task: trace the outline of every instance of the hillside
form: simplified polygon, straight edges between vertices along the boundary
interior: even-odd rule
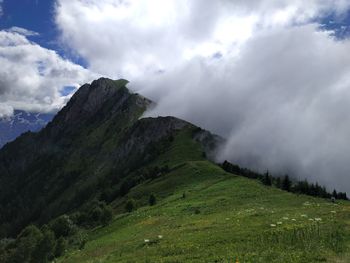
[[[150,100],[128,90],[126,80],[113,80],[102,78],[80,88],[68,103],[43,130],[37,133],[28,132],[0,149],[0,239],[0,262],[47,262],[54,259],[59,262],[232,262],[238,258],[240,262],[349,262],[350,228],[350,205],[346,200],[333,203],[329,200],[294,194],[269,186],[262,185],[259,181],[227,173],[218,165],[210,161],[222,139],[190,123],[173,117],[141,118],[146,109],[154,103]]]
[[[198,141],[202,139],[204,147],[206,141],[211,135],[189,123],[172,117],[147,118],[139,119],[147,108],[153,103],[146,98],[132,93],[125,87],[128,82],[124,80],[111,80],[102,78],[89,84],[83,85],[74,95],[68,103],[40,133],[27,132],[14,141],[4,146],[0,151],[0,237],[12,237],[16,235],[26,226],[31,223],[42,224],[64,213],[75,211],[93,199],[100,199],[104,195],[104,201],[109,202],[126,194],[129,188],[136,184],[141,180],[135,173],[140,168],[152,162],[160,153],[172,145],[172,141],[179,132],[186,130],[190,131],[192,137],[197,136]]]
[[[131,190],[129,196],[141,201],[147,200],[149,193],[154,192],[160,200],[155,206],[143,206],[133,212],[117,215],[109,226],[97,228],[88,233],[88,241],[83,249],[71,251],[57,262],[64,263],[101,262],[233,262],[237,259],[241,262],[349,262],[350,228],[350,206],[348,202],[333,204],[327,200],[288,193],[272,187],[264,186],[257,181],[225,173],[221,168],[207,161],[186,161],[180,167],[164,177],[152,181],[148,181]]]

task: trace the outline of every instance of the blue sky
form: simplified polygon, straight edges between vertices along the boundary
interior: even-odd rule
[[[338,17],[333,13],[322,18],[317,21],[319,23],[324,26],[321,27],[328,30],[333,30],[335,35],[338,39],[342,39],[347,38],[350,36],[350,11],[349,11],[342,15],[342,16]]]
[[[67,58],[76,63],[86,67],[87,65],[86,61],[82,58],[80,56],[74,55],[60,43],[58,37],[59,33],[55,21],[54,13],[55,1],[53,0],[5,0],[3,3],[3,14],[0,18],[0,29],[7,29],[14,26],[24,28],[39,33],[39,35],[29,37],[30,40],[33,41],[43,47],[54,50],[63,57]]]
[[[34,37],[31,39],[44,47],[57,49],[56,39],[57,35],[57,30],[54,21],[54,0],[5,0],[3,4],[3,15],[0,19],[0,25],[2,29],[11,28],[9,27],[15,26],[20,27],[37,32],[41,35]]]

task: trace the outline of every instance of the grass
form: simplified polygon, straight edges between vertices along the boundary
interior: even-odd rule
[[[257,181],[227,173],[218,166],[206,160],[203,156],[201,147],[192,138],[193,128],[182,130],[174,137],[170,147],[148,166],[161,166],[168,165],[170,169],[169,173],[155,179],[145,181],[131,189],[126,197],[115,200],[112,204],[118,213],[110,225],[87,231],[88,241],[83,250],[70,250],[57,262],[66,263],[159,262],[233,262],[237,259],[242,262],[350,262],[349,246],[350,242],[350,203],[340,201],[335,204],[328,200],[289,193],[273,187],[265,186]],[[123,208],[128,197],[136,200],[138,209],[130,213],[124,213]],[[152,192],[157,196],[156,206],[148,206],[148,198]]]
[[[157,193],[158,203],[152,207],[144,206],[131,213],[118,215],[109,226],[88,232],[89,240],[82,251],[71,251],[58,261],[64,263],[97,262],[230,262],[238,258],[240,262],[350,262],[348,253],[349,240],[350,207],[347,201],[334,204],[326,200],[300,195],[291,194],[272,187],[263,186],[259,182],[225,173],[221,168],[207,161],[187,161],[165,176],[152,181],[147,181],[131,190],[130,196],[138,200],[147,199],[151,192]]]

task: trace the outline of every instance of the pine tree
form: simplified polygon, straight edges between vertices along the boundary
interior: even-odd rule
[[[267,170],[262,179],[263,184],[269,186],[273,185],[272,184],[271,177],[269,174],[268,170]]]
[[[282,189],[286,191],[290,191],[291,189],[291,184],[292,186],[291,180],[290,180],[288,175],[285,175],[285,176],[282,183]]]
[[[332,197],[337,198],[338,196],[337,192],[334,188],[332,195]]]

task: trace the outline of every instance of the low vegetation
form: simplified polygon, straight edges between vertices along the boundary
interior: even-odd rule
[[[335,190],[331,193],[327,191],[325,187],[320,186],[317,182],[315,184],[311,183],[311,185],[307,180],[301,181],[296,181],[292,182],[288,175],[282,177],[275,177],[271,175],[268,171],[264,174],[252,171],[246,168],[242,168],[237,165],[231,163],[227,161],[224,161],[221,166],[227,172],[243,176],[248,178],[260,180],[264,185],[270,186],[274,186],[283,190],[299,194],[304,194],[318,197],[339,199],[348,200],[347,196],[345,192],[338,192]]]
[[[131,212],[119,214],[108,226],[95,229],[88,233],[88,241],[81,251],[72,250],[58,260],[63,263],[96,262],[229,262],[237,259],[241,262],[338,262],[348,262],[350,258],[348,254],[350,237],[350,206],[347,201],[337,201],[333,203],[328,199],[317,198],[305,195],[297,195],[272,187],[266,186],[258,181],[227,173],[217,166],[206,161],[192,161],[185,163],[165,176],[152,181],[145,182],[130,190],[127,198],[135,200],[135,207]],[[141,205],[150,196],[145,194],[158,191],[165,196],[153,206]],[[145,195],[139,195],[143,190]]]

